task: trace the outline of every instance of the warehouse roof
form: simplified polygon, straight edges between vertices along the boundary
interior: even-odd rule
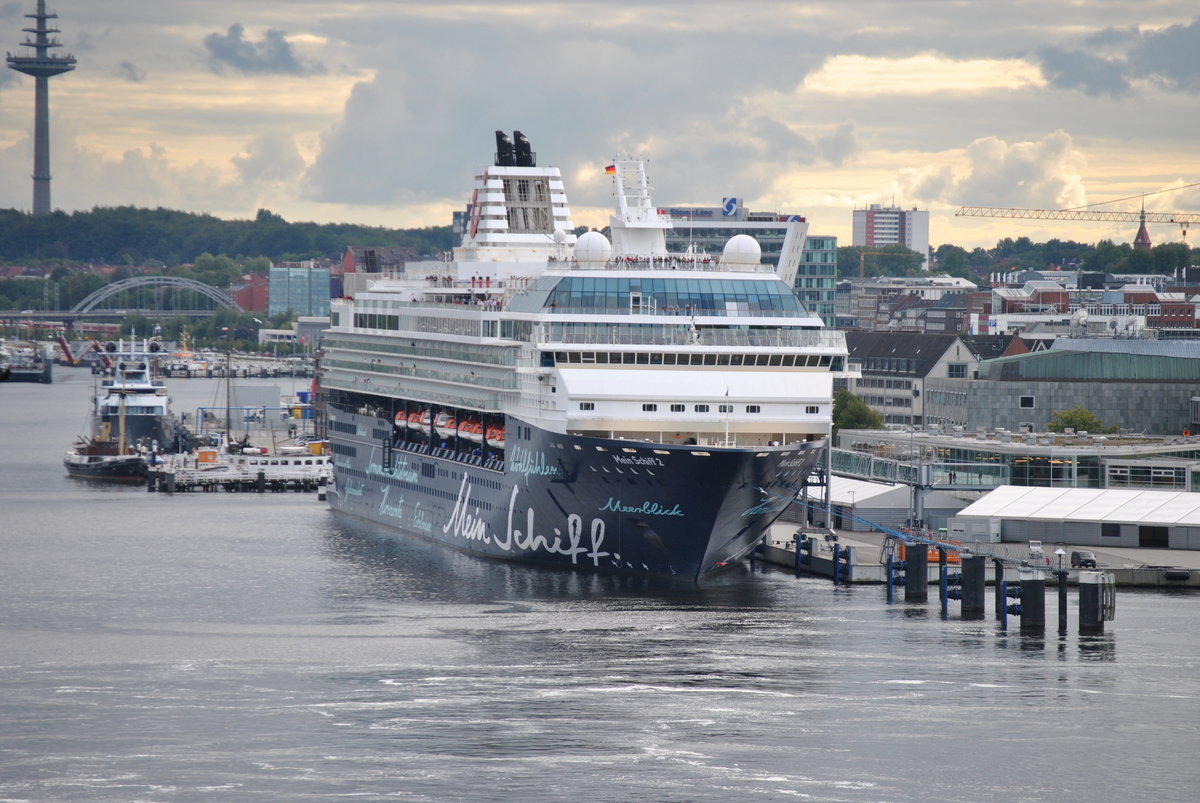
[[[1200,493],[1121,489],[1066,489],[1017,486],[1000,486],[961,511],[959,517],[1088,522],[1105,522],[1153,525],[1193,526],[1200,527]]]

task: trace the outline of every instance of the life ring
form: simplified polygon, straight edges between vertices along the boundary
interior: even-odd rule
[[[1183,429],[1182,432],[1182,436],[1185,437],[1191,437],[1192,433],[1190,429]]]

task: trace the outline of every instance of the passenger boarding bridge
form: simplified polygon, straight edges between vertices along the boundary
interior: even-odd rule
[[[904,460],[879,457],[866,453],[841,449],[831,449],[831,474],[865,480],[931,487],[940,490],[990,490],[1002,485],[1013,484],[1009,466],[990,463],[935,462],[919,464]]]

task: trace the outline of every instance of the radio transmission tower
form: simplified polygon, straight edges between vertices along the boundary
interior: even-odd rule
[[[51,210],[50,191],[49,112],[48,78],[75,69],[76,59],[71,55],[53,55],[51,49],[61,47],[61,43],[50,35],[60,33],[59,29],[47,27],[47,21],[57,19],[57,14],[45,12],[45,0],[38,0],[36,13],[24,15],[34,20],[34,27],[24,28],[27,36],[17,54],[6,53],[7,67],[35,78],[35,119],[33,187],[33,215],[49,214]]]

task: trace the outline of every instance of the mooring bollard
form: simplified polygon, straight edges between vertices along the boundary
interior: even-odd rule
[[[1067,631],[1067,586],[1068,572],[1060,569],[1055,572],[1057,580],[1059,632],[1065,634]]]
[[[906,545],[905,552],[905,601],[927,603],[928,595],[928,568],[927,549],[924,544],[911,543]]]
[[[948,583],[947,560],[947,551],[945,547],[939,546],[938,551],[939,579],[939,593],[941,612],[943,618],[948,617]]]
[[[1045,576],[1043,571],[1022,569],[1020,578],[1021,598],[1021,631],[1026,632],[1044,632],[1045,626]]]
[[[1112,576],[1104,572],[1082,571],[1079,574],[1079,631],[1081,635],[1098,635],[1104,633],[1104,622],[1115,617],[1115,587]]]
[[[893,554],[889,551],[887,558],[886,572],[887,592],[887,602],[893,602],[894,590],[895,585],[906,586],[905,570],[906,566],[905,561],[901,560],[895,560]]]
[[[993,558],[994,582],[994,594],[995,618],[1000,619],[1004,618],[1004,610],[1007,603],[1004,587],[1004,568],[1003,561],[999,559]]]
[[[986,557],[973,555],[962,559],[961,615],[963,619],[975,620],[984,618],[985,610]]]

